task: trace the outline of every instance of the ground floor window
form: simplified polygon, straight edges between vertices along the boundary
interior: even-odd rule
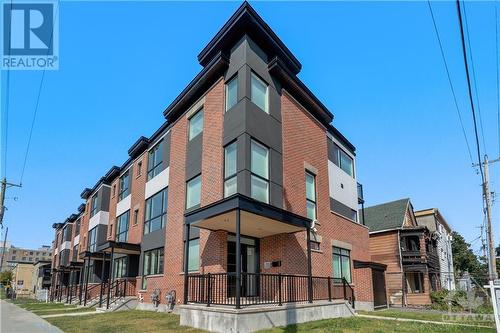
[[[118,278],[126,277],[127,275],[127,261],[128,263],[127,257],[122,257],[114,260],[114,277],[115,279]]]
[[[148,275],[163,274],[164,258],[164,247],[155,249],[144,252],[143,263],[143,275],[142,288],[145,289],[147,288],[147,280],[146,278]]]
[[[190,239],[189,242],[189,252],[188,265],[188,269],[190,272],[193,271],[197,271],[199,270],[200,260],[200,247],[199,238],[194,238],[196,239]]]
[[[424,291],[424,278],[423,273],[419,272],[407,272],[409,273],[405,273],[406,279],[406,284],[407,292],[410,293],[423,293]]]
[[[337,247],[333,247],[333,275],[334,279],[339,280],[345,278],[347,282],[352,283],[351,276],[351,267],[350,254],[350,250],[345,249]]]

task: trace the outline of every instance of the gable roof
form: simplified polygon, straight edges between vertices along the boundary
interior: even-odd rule
[[[365,208],[364,213],[364,224],[368,227],[370,232],[394,229],[402,227],[404,222],[407,209],[409,205],[410,198],[402,199]]]

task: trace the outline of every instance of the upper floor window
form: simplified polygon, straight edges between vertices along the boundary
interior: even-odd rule
[[[76,245],[73,247],[73,251],[72,260],[74,262],[76,262],[78,257],[78,245]]]
[[[128,196],[130,194],[130,190],[129,186],[130,182],[129,170],[128,170],[120,177],[119,182],[120,191],[119,194],[119,200],[121,200]]]
[[[161,229],[165,226],[167,210],[168,198],[168,187],[146,200],[145,216],[144,231],[144,235],[154,231]]]
[[[316,178],[312,173],[308,172],[307,171],[305,175],[306,179],[306,203],[307,217],[311,219],[311,220],[315,220],[317,218],[316,201]]]
[[[81,221],[81,219],[78,219],[75,224],[75,236],[79,235],[80,231]]]
[[[201,199],[201,175],[198,175],[198,176],[192,179],[187,182],[186,197],[186,209],[187,209],[200,205]]]
[[[137,177],[141,176],[142,174],[142,161],[140,161],[139,163],[138,161],[137,168]]]
[[[251,101],[268,114],[268,85],[254,73],[252,71],[251,78]]]
[[[236,74],[231,80],[226,83],[226,111],[232,108],[237,102],[237,96],[238,82],[237,80],[238,78]]]
[[[269,149],[253,140],[251,142],[251,197],[257,200],[267,203],[269,202]]]
[[[148,156],[148,181],[153,178],[161,172],[161,167],[163,159],[163,140],[158,143],[149,151]]]
[[[91,208],[90,215],[91,217],[95,215],[97,212],[97,210],[98,198],[96,193],[91,199]]]
[[[333,159],[335,160],[331,161],[352,177],[354,176],[354,163],[352,158],[337,145],[338,144],[333,143]]]
[[[92,252],[96,252],[97,242],[97,228],[98,228],[97,226],[95,227],[89,231],[88,242],[88,251]]]
[[[227,197],[237,192],[237,179],[236,175],[237,171],[237,142],[234,142],[229,145],[225,147],[224,158],[225,158],[224,163],[224,197]]]
[[[194,115],[189,119],[189,140],[191,140],[200,134],[203,130],[204,117],[204,113],[202,109]]]
[[[116,235],[115,240],[118,242],[127,242],[128,238],[129,217],[129,210],[121,215],[117,218],[116,229]]]

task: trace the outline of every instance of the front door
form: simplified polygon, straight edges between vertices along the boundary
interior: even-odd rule
[[[258,295],[258,282],[259,262],[258,239],[249,238],[245,237],[241,237],[241,272],[247,274],[242,274],[242,277],[240,285],[241,291],[241,296],[249,297]],[[235,236],[230,235],[228,238],[227,265],[227,273],[236,273],[236,245]],[[228,293],[230,297],[234,297],[236,294],[236,280],[234,275],[228,278]]]

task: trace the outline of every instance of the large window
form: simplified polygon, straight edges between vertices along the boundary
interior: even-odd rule
[[[340,280],[344,277],[350,284],[351,280],[351,271],[350,254],[350,250],[345,249],[337,247],[333,247],[333,275],[334,279]]]
[[[114,266],[113,271],[114,269],[114,273],[113,275],[115,279],[118,278],[126,277],[127,275],[127,258],[125,255],[124,257],[118,258],[114,260]]]
[[[194,238],[196,239],[190,239],[189,242],[189,251],[188,266],[188,270],[191,271],[198,271],[199,269],[200,257],[200,247],[199,238]]]
[[[238,85],[237,76],[234,76],[226,85],[226,111],[233,107],[237,102],[237,93]]]
[[[225,147],[225,151],[224,156],[225,158],[224,163],[224,197],[227,197],[237,192],[237,179],[236,175],[237,171],[237,142],[235,142]]]
[[[79,220],[78,218],[75,224],[75,236],[78,236],[80,232],[81,221],[80,217]]]
[[[95,215],[97,212],[98,201],[97,192],[91,199],[91,208],[90,215],[91,217]]]
[[[204,115],[203,110],[200,110],[193,116],[189,119],[189,140],[191,140],[200,134],[203,130]]]
[[[148,156],[148,181],[150,180],[160,173],[163,170],[161,169],[163,158],[163,140],[159,142],[149,151]]]
[[[130,193],[129,185],[130,183],[130,179],[129,170],[128,170],[120,177],[119,182],[119,188],[120,186],[119,195],[119,201],[123,199],[129,195]]]
[[[156,230],[162,229],[165,226],[168,201],[168,187],[146,200],[145,220],[144,227],[144,234],[147,234]]]
[[[268,203],[269,201],[269,149],[266,147],[252,140],[251,143],[251,197],[257,200]]]
[[[419,272],[407,272],[406,274],[405,272],[406,282],[406,289],[408,293],[423,293],[424,291],[424,284],[423,273]]]
[[[98,228],[97,226],[95,227],[89,231],[88,242],[88,251],[92,252],[96,252],[97,242],[97,228]]]
[[[268,88],[267,84],[254,73],[252,71],[251,80],[251,101],[264,111],[268,113]]]
[[[198,175],[198,176],[192,179],[187,182],[186,199],[186,209],[187,209],[200,205],[201,195],[201,175]]]
[[[312,173],[308,172],[307,171],[305,175],[306,181],[306,201],[307,217],[313,220],[316,220],[317,216],[316,205],[316,184],[315,177]]]
[[[354,166],[353,159],[337,145],[333,142],[333,160],[332,162],[352,177],[354,176]]]
[[[144,252],[143,263],[143,277],[150,275],[163,274],[164,258],[164,247]],[[143,278],[143,284],[142,289],[146,289],[147,285],[146,284],[146,279]]]
[[[127,242],[128,238],[129,218],[130,213],[127,211],[121,215],[117,218],[116,231],[116,235],[115,240],[118,242]]]

